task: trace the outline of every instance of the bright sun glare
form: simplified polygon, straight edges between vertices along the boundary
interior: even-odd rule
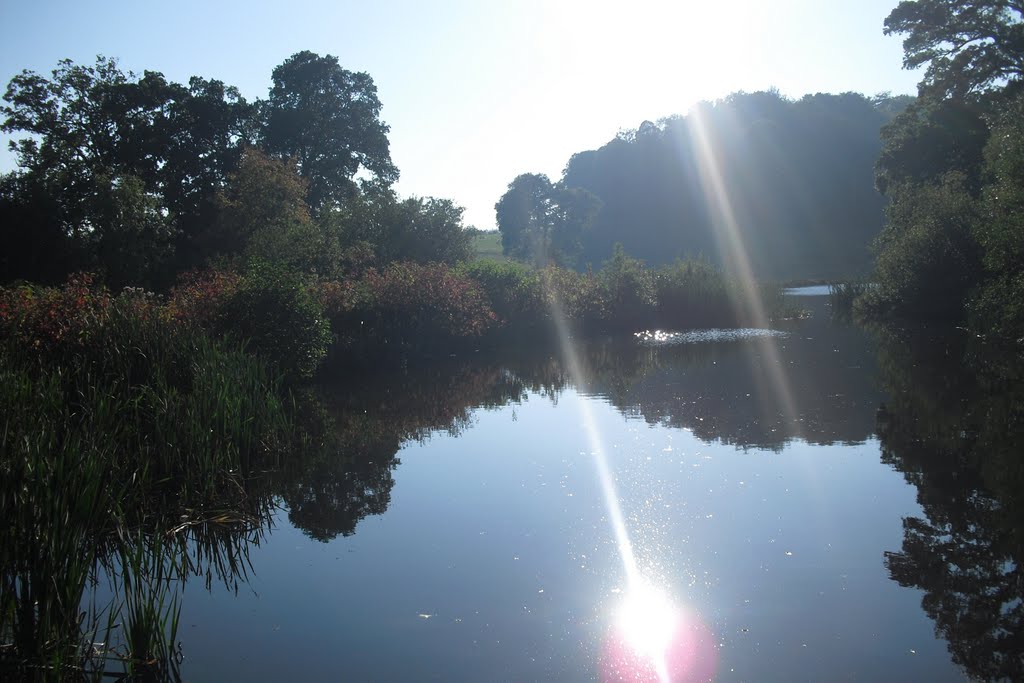
[[[616,624],[626,642],[638,654],[656,663],[662,662],[673,640],[677,623],[676,610],[667,594],[661,590],[645,582],[640,582],[629,591],[616,613]]]
[[[733,82],[738,75],[751,70],[751,58],[744,47],[751,42],[751,29],[756,26],[762,3],[740,0],[730,3],[710,3],[705,0],[635,0],[629,4],[588,2],[584,0],[570,0],[549,5],[540,40],[549,64],[562,65],[567,80],[560,87],[578,87],[589,93],[605,91],[612,83],[617,96],[608,103],[628,117],[663,115],[685,111],[696,100],[719,92],[723,81]],[[728,25],[729,39],[724,42],[721,28]],[[637,126],[639,122],[627,117],[626,122]]]

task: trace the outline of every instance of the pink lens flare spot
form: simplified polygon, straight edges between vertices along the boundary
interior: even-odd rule
[[[624,605],[606,639],[601,662],[601,679],[607,683],[617,681],[641,683],[691,683],[713,681],[716,669],[717,651],[713,633],[695,616],[673,608],[671,618],[667,621],[659,606],[643,604],[647,598],[642,598],[639,606]],[[649,621],[644,618],[641,609],[652,608],[648,613]]]

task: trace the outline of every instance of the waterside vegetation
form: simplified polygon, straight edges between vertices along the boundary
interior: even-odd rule
[[[864,319],[967,326],[979,334],[1015,340],[1024,339],[1024,97],[1024,52],[1020,39],[1024,10],[1018,4],[983,1],[924,0],[900,3],[886,20],[886,33],[904,35],[905,64],[909,67],[928,66],[918,99],[883,130],[883,150],[877,166],[877,184],[888,200],[885,228],[876,241],[876,264],[873,280],[877,285],[858,296],[853,309]]]
[[[517,176],[497,206],[504,260],[473,259],[475,232],[462,225],[462,209],[446,198],[399,197],[373,79],[341,68],[335,57],[299,52],[274,70],[269,98],[251,103],[220,81],[195,77],[185,87],[151,71],[137,77],[103,57],[90,67],[63,61],[49,78],[24,71],[6,89],[3,131],[25,135],[15,143],[20,168],[0,181],[0,372],[0,672],[35,678],[115,675],[174,679],[182,656],[176,644],[183,580],[198,575],[230,584],[247,571],[247,547],[258,542],[276,505],[283,503],[314,539],[352,533],[359,518],[387,507],[397,444],[434,428],[456,429],[469,407],[518,396],[524,386],[498,369],[468,379],[464,402],[442,403],[427,389],[409,388],[407,397],[438,412],[408,420],[349,411],[338,421],[309,388],[316,381],[352,381],[383,369],[433,365],[481,349],[549,345],[563,327],[578,340],[648,329],[755,326],[788,315],[778,287],[732,278],[729,258],[685,257],[710,251],[717,224],[703,194],[698,146],[721,143],[731,179],[749,179],[735,226],[749,246],[774,256],[754,270],[781,279],[867,271],[866,243],[879,229],[872,283],[832,286],[833,305],[865,319],[966,325],[995,338],[1024,339],[1024,105],[1019,10],[1005,3],[901,2],[887,22],[887,31],[908,34],[907,65],[930,64],[918,99],[815,95],[792,103],[774,93],[740,94],[697,109],[691,118],[643,124],[600,149],[575,155],[558,183],[533,173]],[[856,191],[808,209],[792,226],[786,220],[796,199],[772,150],[793,142],[815,197],[848,185]],[[918,528],[904,552],[887,558],[893,575],[907,582]],[[834,130],[858,163],[822,156]],[[847,231],[827,225],[837,207],[859,207]],[[754,235],[756,207],[772,199],[769,226]],[[878,427],[884,446],[898,448],[895,418]],[[879,155],[876,195],[862,171]],[[352,453],[377,453],[385,467],[369,467]],[[692,153],[681,164],[667,153],[684,144]],[[564,372],[553,371],[545,391],[565,384]],[[824,253],[820,269],[794,268]],[[371,494],[345,497],[353,481]],[[796,146],[809,121],[824,122]],[[946,50],[967,38],[975,51]],[[897,417],[922,408],[893,404]],[[679,230],[683,214],[698,227]]]

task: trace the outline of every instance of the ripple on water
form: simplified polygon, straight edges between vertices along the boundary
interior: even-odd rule
[[[731,329],[716,328],[677,332],[658,330],[637,332],[633,334],[643,346],[671,346],[675,345],[732,341],[761,337],[785,337],[789,334],[783,331],[759,328],[745,328]]]

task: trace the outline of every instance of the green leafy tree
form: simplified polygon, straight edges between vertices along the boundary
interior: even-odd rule
[[[310,51],[302,51],[290,57],[272,72],[273,85],[268,99],[263,105],[262,146],[271,154],[296,160],[300,174],[309,182],[308,203],[315,212],[343,202],[356,194],[358,186],[354,178],[361,171],[371,174],[375,180],[387,185],[398,179],[398,170],[391,161],[387,136],[389,127],[379,119],[381,106],[373,79],[364,72],[351,72],[341,67],[336,57],[329,55],[322,57]]]
[[[910,69],[928,65],[920,87],[922,92],[941,98],[965,95],[994,87],[1001,88],[1008,81],[1020,80],[1024,74],[1024,3],[1013,0],[904,0],[892,11],[885,21],[885,34],[906,34],[904,41],[904,67]]]
[[[1024,5],[1014,2],[954,2],[947,0],[902,1],[886,20],[886,33],[904,33],[905,67],[929,66],[920,87],[921,98],[884,131],[885,145],[878,166],[878,186],[889,196],[888,224],[878,244],[877,288],[868,292],[858,304],[861,312],[931,319],[938,318],[959,320],[968,312],[971,325],[989,332],[1017,336],[1024,331],[1024,279],[1021,274],[1021,213],[1024,203],[1019,189],[1024,178],[1024,131],[1021,127],[1020,83],[1024,72]]]
[[[388,188],[376,187],[365,191],[349,200],[345,205],[329,214],[321,214],[320,220],[339,236],[340,243],[347,248],[359,244],[371,244],[378,261],[385,263],[401,260],[424,263],[435,262],[453,265],[467,260],[473,255],[472,234],[465,229],[463,222],[464,209],[449,199],[412,197],[402,200]]]
[[[728,264],[731,254],[723,246],[722,218],[712,185],[719,182],[727,195],[732,221],[757,277],[767,279],[838,277],[867,272],[871,262],[868,246],[882,228],[884,199],[874,187],[874,166],[880,150],[879,129],[907,104],[907,97],[866,97],[857,93],[815,94],[791,101],[774,91],[732,94],[719,102],[698,104],[689,114],[641,124],[635,131],[626,131],[599,148],[574,154],[565,168],[560,185],[585,189],[601,199],[601,208],[582,238],[581,262],[600,263],[612,256],[615,243],[622,243],[627,253],[652,265],[667,265],[676,259],[703,254],[717,266]]]
[[[244,153],[237,171],[230,175],[226,188],[218,195],[219,215],[210,239],[210,251],[231,256],[243,255],[285,265],[294,270],[327,276],[336,274],[340,255],[336,238],[312,219],[305,201],[308,185],[298,174],[294,163],[271,158],[254,148],[249,148]]]
[[[962,318],[967,297],[981,276],[981,252],[973,233],[978,217],[978,203],[972,195],[962,174],[951,172],[935,183],[907,184],[890,189],[890,203],[886,210],[887,224],[877,242],[878,254],[875,277],[877,284],[858,305],[862,313],[916,319],[939,319],[958,321]]]
[[[95,218],[97,229],[86,234],[87,243],[96,240],[89,250],[93,257],[93,263],[87,264],[106,274],[108,283],[117,288],[129,285],[153,285],[155,274],[163,272],[163,267],[173,254],[174,226],[161,209],[158,197],[148,191],[142,180],[130,175],[115,177],[101,175],[94,178],[97,195]]]
[[[985,146],[989,136],[989,127],[986,119],[989,108],[978,102],[952,99],[940,101],[921,100],[912,105],[881,130],[883,146],[876,165],[876,185],[883,194],[888,194],[890,187],[907,183],[935,182],[944,175],[955,171],[964,175],[972,192],[977,192],[981,185]]]
[[[972,322],[974,327],[1016,339],[1024,338],[1024,97],[1018,95],[994,120],[992,134],[985,151],[987,184],[982,195],[982,218],[976,225],[975,234],[984,251],[984,263],[988,277],[972,303]]]
[[[587,190],[553,184],[545,174],[523,174],[514,179],[495,207],[498,227],[501,232],[503,251],[507,255],[542,266],[551,263],[565,265],[574,263],[582,248],[581,239],[600,209],[600,200]]]
[[[987,183],[983,194],[985,219],[977,224],[979,240],[984,248],[986,265],[991,271],[1024,271],[1024,94],[1015,98],[994,117],[992,132],[985,150],[985,172]]]
[[[78,247],[57,219],[55,200],[34,175],[18,172],[13,172],[0,177],[0,242],[5,246],[0,252],[0,282],[27,280],[43,284],[58,284],[66,279],[66,275],[74,270],[81,261]]]
[[[163,158],[156,177],[157,189],[169,214],[174,217],[178,233],[176,244],[175,270],[179,271],[199,264],[207,257],[202,251],[202,237],[216,218],[219,208],[216,199],[230,176],[238,167],[243,151],[255,142],[257,133],[256,106],[246,101],[235,87],[226,85],[222,81],[192,77],[187,88],[175,86],[173,99],[166,104],[165,132],[158,138]]]
[[[152,209],[140,227],[163,231],[171,224],[179,264],[168,258],[146,258],[147,263],[180,267],[189,254],[193,239],[212,219],[213,200],[228,171],[237,164],[238,145],[251,130],[251,109],[235,90],[219,82],[193,78],[189,87],[167,81],[161,73],[147,72],[141,77],[121,70],[114,59],[99,57],[94,66],[79,65],[64,59],[48,77],[26,70],[11,80],[5,94],[3,132],[28,134],[12,143],[23,178],[11,190],[21,193],[9,207],[18,206],[20,214],[46,215],[45,222],[67,236],[86,261],[74,267],[86,267],[98,257],[94,250],[103,249],[108,229],[124,238],[124,229],[103,224],[111,216],[111,191],[125,201],[127,188],[139,188]],[[137,284],[154,283],[167,274],[153,271],[119,274],[111,263],[110,278],[143,277]],[[163,235],[154,234],[138,243],[163,244]],[[154,210],[167,220],[154,220]]]

